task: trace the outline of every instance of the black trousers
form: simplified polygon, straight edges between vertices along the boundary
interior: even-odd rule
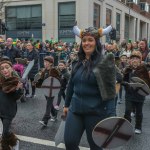
[[[130,123],[131,121],[131,113],[133,110],[133,105],[135,109],[135,115],[136,113],[135,118],[135,127],[136,129],[140,129],[141,130],[142,129],[142,125],[143,113],[142,114],[143,104],[145,102],[141,102],[127,101],[126,99],[125,104],[125,113],[124,118],[126,118]]]
[[[51,115],[55,117],[57,117],[57,111],[55,109],[53,104],[54,97],[47,97],[47,96],[45,96],[47,103],[46,103],[46,110],[44,115],[42,121],[44,121],[46,124],[51,117]],[[50,114],[52,114],[50,115]]]
[[[30,78],[28,79],[32,82],[31,83],[32,95],[35,95],[35,91],[36,87],[33,82],[34,80],[34,78]]]
[[[10,134],[11,133],[10,129],[12,121],[12,119],[9,119],[1,117],[0,118],[2,121],[3,127],[3,131],[2,136],[6,136]]]
[[[65,90],[60,89],[59,94],[58,92],[58,96],[57,105],[59,106],[61,101],[61,97],[63,97],[64,101],[66,96],[65,94]]]

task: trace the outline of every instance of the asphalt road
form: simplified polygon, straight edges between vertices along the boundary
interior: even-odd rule
[[[49,120],[48,126],[44,128],[39,124],[39,120],[41,120],[44,114],[46,101],[42,93],[39,89],[37,89],[36,94],[36,98],[32,99],[28,99],[27,102],[23,103],[22,104],[19,100],[18,103],[18,111],[16,116],[12,124],[12,130],[17,134],[20,139],[20,150],[56,150],[65,149],[64,144],[60,144],[57,148],[54,142],[54,138],[59,126],[61,121],[60,116],[61,113],[62,115],[62,108],[63,102],[62,100],[61,107],[61,108],[59,112],[58,118],[56,122],[50,122]],[[143,120],[143,130],[141,135],[136,135],[124,146],[113,150],[150,150],[150,101],[150,97],[147,97],[147,99],[145,102],[143,112],[144,115]],[[122,101],[122,104],[117,105],[117,115],[119,116],[123,116],[124,112],[124,101]],[[80,144],[81,148],[81,150],[88,150],[88,144],[84,134]],[[134,123],[134,117],[133,119],[133,125]]]

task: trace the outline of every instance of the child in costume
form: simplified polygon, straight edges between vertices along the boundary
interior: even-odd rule
[[[129,83],[131,82],[132,78],[133,77],[137,77],[141,79],[146,82],[149,87],[150,85],[150,81],[147,69],[145,65],[146,64],[141,63],[142,59],[142,53],[141,55],[140,51],[134,51],[131,53],[130,60],[130,65],[127,66],[124,71],[124,81],[126,82],[122,83],[125,85],[125,92],[126,90],[125,97],[125,113],[124,117],[129,121],[131,122],[131,115],[130,115],[134,105],[135,109],[135,133],[137,134],[141,134],[142,132],[142,125],[143,115],[142,111],[145,98],[146,97],[138,92],[139,88],[138,87],[134,89]]]
[[[61,97],[63,97],[65,101],[65,95],[66,97],[65,92],[69,78],[70,75],[68,70],[66,66],[66,62],[64,60],[60,60],[58,66],[58,68],[60,72],[61,79],[60,80],[61,86],[60,90],[58,94],[58,99],[56,104],[55,107],[56,110],[59,110],[59,106],[61,101]]]
[[[2,121],[3,127],[3,131],[2,135],[1,144],[2,150],[11,150],[17,143],[17,138],[14,134],[10,129],[11,123],[17,112],[17,101],[22,95],[23,94],[22,89],[22,84],[23,83],[19,82],[19,77],[13,70],[11,62],[7,60],[1,60],[0,63],[0,118]]]
[[[39,72],[41,76],[41,77],[36,84],[36,87],[40,87],[45,79],[46,79],[51,76],[56,78],[60,80],[60,76],[58,70],[57,70],[54,68],[53,67],[54,60],[53,57],[49,56],[46,56],[44,59],[44,69]],[[57,112],[53,105],[54,95],[53,97],[49,97],[45,96],[46,100],[47,100],[46,109],[45,113],[42,119],[42,121],[39,121],[42,125],[47,126],[48,121],[51,117],[51,122],[52,121],[56,121],[55,120],[57,117]],[[51,116],[52,114],[52,119]],[[51,114],[50,116],[50,112]]]

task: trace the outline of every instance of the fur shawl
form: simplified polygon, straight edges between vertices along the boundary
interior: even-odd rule
[[[8,93],[13,92],[15,91],[17,86],[19,82],[19,78],[17,74],[14,72],[13,73],[12,77],[5,79],[7,78],[4,78],[1,74],[0,77],[0,88],[4,93]]]
[[[55,68],[53,68],[49,70],[49,76],[51,76],[57,78],[59,81],[60,79],[60,75],[59,71]],[[47,70],[44,69],[42,70],[41,79],[46,80],[44,79],[45,71]]]
[[[38,72],[41,72],[41,77],[36,84],[36,87],[39,88],[40,88],[42,84],[45,79],[45,77],[46,69],[44,69],[46,68],[42,69]],[[51,76],[57,78],[60,82],[60,75],[59,71],[55,68],[53,68],[49,70],[49,75],[47,76]]]

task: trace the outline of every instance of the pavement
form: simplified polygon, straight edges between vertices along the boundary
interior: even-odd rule
[[[43,116],[45,108],[46,101],[42,93],[39,89],[37,89],[36,94],[36,98],[32,99],[28,99],[26,103],[22,103],[18,100],[18,110],[17,114],[12,123],[12,127],[11,128],[14,133],[18,136],[20,140],[19,149],[22,150],[61,150],[65,149],[65,147],[63,143],[59,144],[56,148],[54,138],[57,131],[59,127],[61,121],[60,116],[62,113],[63,103],[63,99],[61,104],[61,108],[58,114],[58,118],[56,122],[49,122],[47,127],[42,127],[40,123],[39,125],[39,120],[41,120]],[[150,150],[150,114],[150,96],[146,98],[146,99],[143,110],[143,125],[142,134],[138,135],[134,135],[132,139],[124,146],[118,148],[112,149],[115,150]],[[89,147],[85,134],[84,134],[80,143],[80,150],[89,150]],[[121,116],[121,118],[124,114],[124,101],[123,99],[122,104],[117,104],[117,116]],[[134,117],[132,123],[134,126]],[[0,128],[2,127],[0,121]]]

